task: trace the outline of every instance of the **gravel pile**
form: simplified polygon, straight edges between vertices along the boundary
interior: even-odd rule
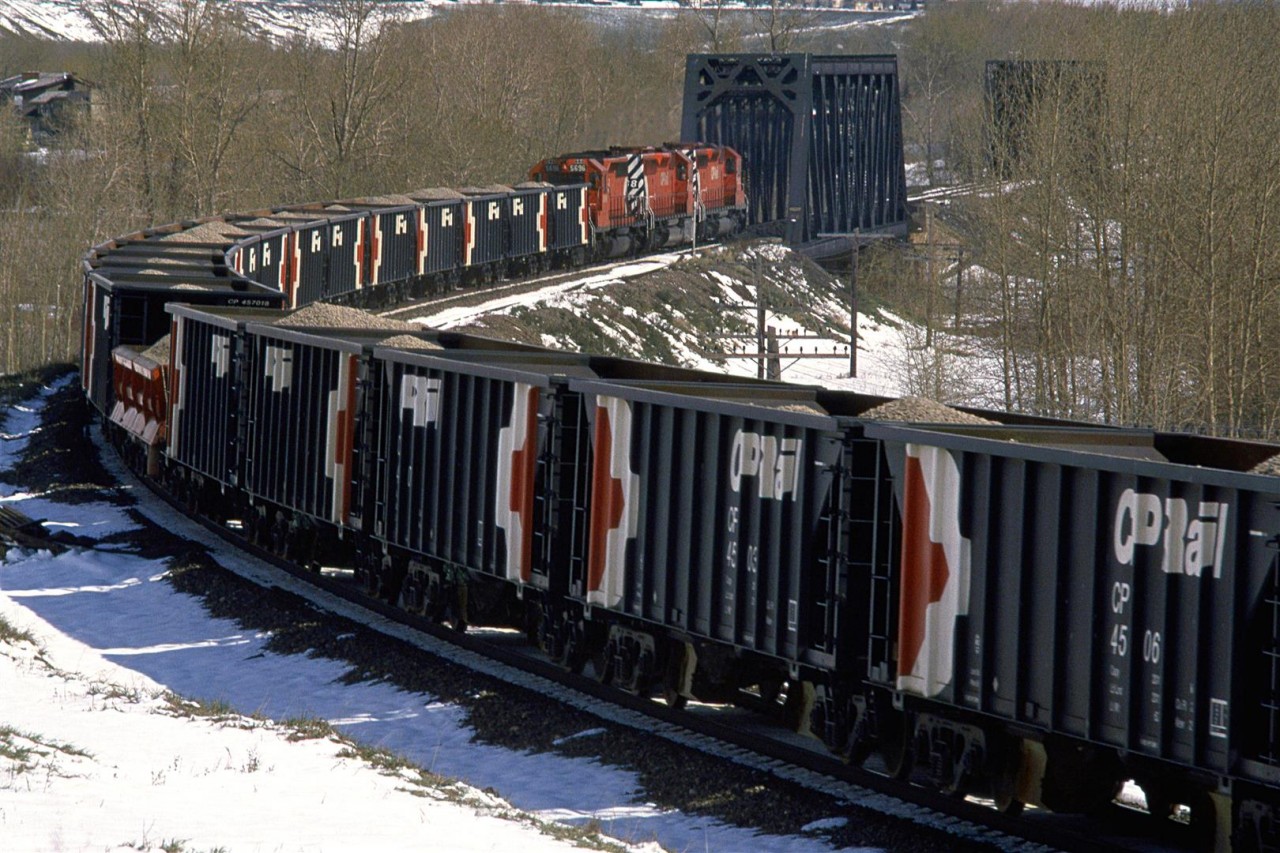
[[[414,191],[408,194],[412,199],[420,201],[443,200],[455,200],[463,197],[462,193],[452,188],[428,188]]]
[[[744,401],[751,405],[766,407],[777,411],[819,415],[825,415],[829,414],[825,409],[816,403],[770,401],[766,399]]]
[[[997,422],[959,411],[937,401],[921,397],[910,396],[888,402],[864,412],[861,417],[866,419],[926,423],[968,424],[972,425],[993,424]]]
[[[471,186],[461,188],[459,191],[465,195],[482,195],[505,194],[511,192],[511,187],[504,185],[495,185]]]
[[[1249,470],[1248,473],[1262,474],[1273,476],[1280,476],[1280,453],[1262,461]]]
[[[159,364],[166,364],[170,361],[171,347],[171,340],[170,335],[166,334],[150,347],[142,352],[141,355]]]
[[[406,195],[387,195],[381,196],[362,198],[356,200],[357,204],[365,205],[373,207],[380,206],[394,206],[411,205],[415,203],[415,200]]]
[[[382,330],[407,332],[416,330],[418,326],[402,321],[378,316],[352,307],[320,303],[314,303],[271,323],[276,326],[293,328],[300,327]]]
[[[285,219],[271,217],[261,217],[241,223],[246,226],[277,228],[287,224]]]
[[[250,232],[224,221],[209,221],[194,227],[158,238],[159,242],[186,243],[233,243],[238,237],[249,236]]]
[[[442,346],[434,342],[408,334],[403,334],[385,338],[379,345],[409,350],[444,350]]]

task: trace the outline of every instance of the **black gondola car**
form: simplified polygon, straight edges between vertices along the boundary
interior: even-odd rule
[[[509,189],[504,187],[466,188],[461,191],[465,197],[463,202],[465,229],[462,260],[465,275],[469,272],[472,277],[486,280],[501,276],[507,254],[507,236],[509,209]]]
[[[247,426],[242,456],[243,485],[253,498],[336,525],[346,524],[351,497],[352,457],[363,344],[361,339],[259,323],[244,328],[244,408]],[[373,333],[370,343],[391,333]]]
[[[294,305],[304,306],[329,297],[328,280],[330,230],[328,222],[321,220],[295,226],[292,242],[292,258],[290,262],[290,271],[293,281]]]
[[[235,485],[240,482],[238,437],[242,376],[241,330],[246,322],[267,319],[265,311],[230,314],[172,302],[167,308],[172,320],[171,342],[170,403],[167,456],[194,474],[217,482]]]
[[[452,191],[426,191],[412,195],[423,203],[418,212],[417,276],[442,277],[454,282],[458,279],[462,265],[463,249],[466,232],[466,216],[461,195]]]
[[[271,230],[247,241],[239,243],[228,255],[229,266],[238,273],[265,286],[287,294],[289,306],[294,308],[288,274],[291,230],[283,227],[276,227]]]
[[[368,407],[378,427],[369,459],[376,463],[365,479],[371,486],[366,514],[373,536],[391,553],[398,572],[408,572],[408,598],[422,607],[424,591],[438,578],[460,570],[519,584],[544,585],[549,555],[533,543],[545,544],[555,508],[547,469],[550,416],[563,389],[556,377],[566,374],[589,375],[585,357],[574,355],[469,352],[426,353],[379,347],[374,350],[369,384],[379,398]]]
[[[1151,804],[1196,801],[1171,768],[1196,767],[1208,779],[1233,773],[1269,781],[1276,777],[1275,742],[1259,733],[1276,730],[1280,693],[1271,659],[1278,635],[1269,600],[1275,598],[1280,532],[1280,489],[1273,478],[1168,463],[1148,431],[1146,447],[1112,445],[1116,438],[1095,430],[1091,441],[1064,443],[1055,430],[957,434],[880,424],[867,427],[867,435],[882,438],[901,517],[901,558],[893,596],[875,596],[877,621],[895,627],[869,662],[869,677],[892,691],[984,715],[1039,733],[1035,748],[1049,750],[1046,793],[1059,795],[1063,788],[1109,791],[1116,772],[1139,779]],[[970,750],[986,752],[991,744],[924,719],[922,705],[909,705],[904,734],[926,762],[945,738],[953,774],[961,774]],[[1069,737],[1073,756],[1085,742],[1100,757],[1124,756],[1125,770],[1103,769],[1101,779],[1064,778],[1059,774],[1081,767],[1054,746]]]
[[[165,306],[176,301],[213,306],[239,306],[276,309],[283,306],[283,296],[271,289],[216,276],[184,275],[158,276],[109,274],[90,272],[84,278],[84,310],[82,386],[92,403],[105,414],[111,412],[112,352],[117,346],[128,345],[144,349],[169,332],[170,319]]]
[[[349,301],[354,293],[365,286],[364,264],[366,232],[368,217],[362,213],[334,217],[328,221],[325,233],[327,244],[325,266],[323,298],[327,300]]]
[[[587,560],[577,563],[569,584],[585,607],[603,608],[686,635],[696,654],[706,643],[724,643],[738,650],[739,663],[785,681],[792,662],[835,669],[840,614],[837,607],[842,557],[848,550],[843,473],[857,466],[849,435],[814,403],[812,390],[723,385],[573,381],[569,388],[584,397],[583,412],[592,441]],[[619,670],[631,673],[644,665],[612,642],[610,647]],[[710,685],[699,685],[694,692],[707,699]]]
[[[548,247],[549,230],[548,215],[548,186],[525,183],[512,189],[505,202],[504,211],[506,222],[506,253],[512,270],[525,271],[542,267]]]
[[[404,205],[379,210],[370,215],[369,268],[366,279],[370,286],[405,281],[419,274],[418,266],[419,254],[419,207],[415,205]]]
[[[571,254],[574,250],[585,251],[590,242],[589,214],[586,199],[586,184],[556,186],[548,192],[547,201],[548,215],[548,251]]]

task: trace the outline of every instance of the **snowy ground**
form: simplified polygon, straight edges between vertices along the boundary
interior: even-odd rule
[[[817,838],[764,836],[704,818],[656,809],[639,798],[640,784],[631,774],[592,761],[513,751],[474,743],[457,708],[380,683],[342,684],[342,666],[331,660],[268,653],[264,637],[245,633],[233,622],[211,618],[198,602],[164,582],[165,564],[110,547],[63,553],[10,551],[0,568],[0,618],[35,638],[35,644],[0,638],[0,849],[7,851],[102,850],[547,850],[572,848],[537,829],[541,821],[596,825],[631,850],[825,851],[831,848]],[[127,508],[110,502],[69,505],[19,491],[3,481],[27,441],[37,441],[43,395],[7,413],[0,445],[0,504],[96,539],[139,525]],[[325,720],[348,738],[389,750],[432,774],[464,780],[471,788],[449,787],[408,768],[387,776],[330,738],[294,741],[270,720]],[[138,493],[136,507],[173,530],[162,503]],[[199,707],[164,698],[168,692],[202,701]],[[219,718],[196,713],[201,710],[248,715]],[[224,564],[244,557],[218,553]]]
[[[85,10],[86,4],[78,0],[0,0],[0,30],[43,38],[94,43],[101,40]],[[291,0],[239,0],[238,4],[249,22],[267,37],[281,43],[300,35],[324,38],[331,32],[332,24],[313,6]],[[577,2],[550,2],[542,0],[542,5],[559,6],[600,14],[627,15],[642,14],[655,17],[667,17],[687,10],[674,0],[644,0],[638,7],[630,2],[597,0],[589,7]],[[871,13],[826,9],[820,24],[834,30],[902,23],[915,16],[917,12],[881,12]],[[486,2],[482,0],[384,0],[381,4],[393,21],[408,22],[430,18],[441,8]],[[731,14],[746,14],[748,7],[745,3],[729,2],[723,8]],[[162,8],[177,3],[160,2]]]
[[[852,377],[847,333],[849,313],[846,293],[813,293],[813,308],[832,317],[846,330],[844,337],[819,335],[794,318],[775,311],[766,312],[765,325],[778,335],[782,379],[791,383],[822,386],[885,396],[899,396],[918,392],[912,385],[912,376],[920,374],[932,352],[923,348],[924,330],[887,311],[858,315],[857,377]],[[623,263],[567,281],[560,279],[538,290],[498,295],[477,304],[411,314],[399,309],[395,316],[433,328],[462,328],[486,315],[510,313],[515,308],[567,308],[584,316],[599,316],[599,304],[610,286],[658,272],[681,262],[684,252],[649,256],[639,261]],[[739,312],[748,323],[755,324],[755,285],[721,273],[710,273],[721,292],[727,311]],[[757,361],[749,358],[729,359],[726,363],[699,356],[689,341],[673,341],[672,348],[680,353],[687,367],[744,376],[757,376]],[[969,387],[986,387],[990,382],[951,375],[947,390],[956,392],[947,402],[974,402]],[[789,250],[779,245],[764,242],[750,250],[785,268]],[[755,350],[755,342],[724,340],[712,344],[717,351]],[[987,369],[981,358],[957,359],[955,366],[971,372]],[[574,343],[543,339],[548,347]],[[804,283],[790,282],[793,288],[804,288]]]

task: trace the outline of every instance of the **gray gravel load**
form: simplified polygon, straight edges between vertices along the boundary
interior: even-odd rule
[[[453,188],[427,188],[414,191],[408,194],[411,198],[421,201],[444,200],[455,200],[463,197],[462,193]]]
[[[402,206],[415,204],[415,200],[406,195],[398,195],[394,194],[381,196],[359,198],[355,200],[356,204],[372,207],[385,206]]]
[[[937,423],[987,425],[997,422],[959,411],[937,401],[921,397],[910,396],[888,402],[864,412],[861,416],[866,419],[927,423]]]
[[[495,184],[489,185],[469,186],[461,188],[459,191],[465,195],[481,195],[506,194],[511,192],[511,187],[507,185]]]
[[[1272,476],[1280,476],[1280,453],[1262,461],[1249,470],[1249,473],[1262,474]]]
[[[224,221],[213,221],[203,223],[194,227],[160,237],[160,242],[183,243],[233,243],[238,237],[249,236],[250,232]]]
[[[401,334],[381,340],[380,345],[394,348],[410,350],[444,350],[441,346],[434,342],[408,334]]]
[[[408,332],[416,330],[418,327],[406,322],[378,316],[352,307],[322,303],[314,303],[271,323],[276,326],[293,328],[306,327],[383,330]]]
[[[150,347],[142,352],[141,355],[159,364],[167,364],[170,358],[171,344],[170,335],[166,334]]]
[[[753,405],[765,406],[779,411],[819,415],[828,415],[828,411],[816,403],[809,403],[793,402],[789,403],[773,402],[766,399],[758,401],[749,401]]]

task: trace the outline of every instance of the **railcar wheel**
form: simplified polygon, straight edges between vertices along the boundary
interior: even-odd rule
[[[678,710],[686,707],[696,665],[696,652],[692,644],[673,640],[669,646],[667,662],[662,680],[661,693],[663,700],[668,706]]]
[[[993,761],[991,788],[991,794],[995,809],[999,812],[1013,816],[1021,814],[1026,804],[1020,797],[1020,787],[1019,782],[1024,764],[1021,743],[1016,743],[1004,750],[1003,760],[997,759]]]
[[[584,671],[588,657],[581,648],[581,642],[577,637],[571,636],[566,640],[562,653],[557,662],[572,674],[579,675]]]
[[[615,672],[614,661],[615,653],[614,646],[611,641],[591,657],[593,668],[597,681],[604,685],[610,685],[614,678]]]
[[[458,633],[466,633],[469,623],[468,612],[468,601],[469,593],[468,586],[465,580],[457,580],[454,584],[454,610],[452,624],[453,629]]]
[[[789,682],[786,699],[783,708],[783,718],[787,727],[798,734],[810,734],[812,730],[812,715],[817,696],[816,688],[813,682],[806,680]]]
[[[896,779],[904,780],[910,777],[914,768],[915,759],[913,727],[905,714],[901,712],[891,710],[881,713],[879,721],[878,751],[884,764],[886,775]]]
[[[1232,849],[1232,805],[1230,797],[1208,791],[1198,790],[1188,796],[1186,805],[1190,808],[1190,831],[1192,843],[1196,849],[1211,851],[1223,851]]]

